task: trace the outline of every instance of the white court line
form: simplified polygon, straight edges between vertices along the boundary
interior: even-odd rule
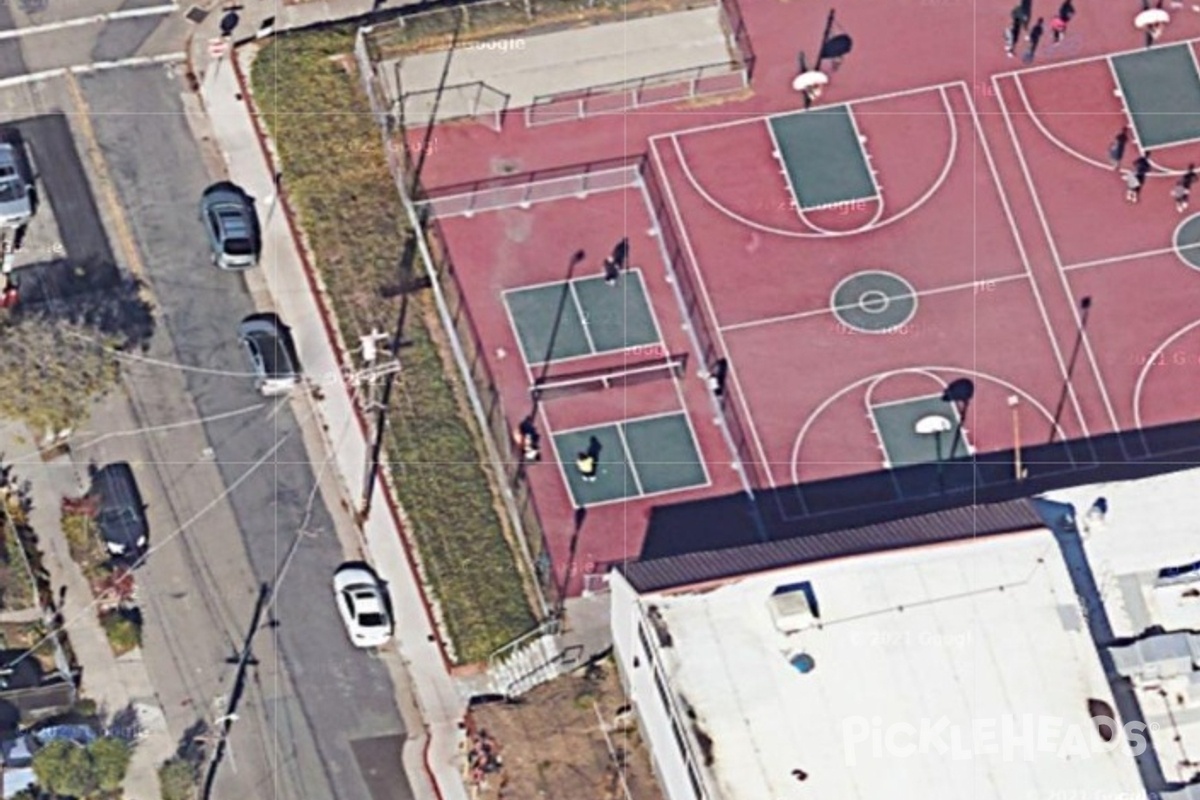
[[[845,231],[811,232],[785,230],[756,222],[729,209],[703,187],[690,168],[678,138],[671,138],[682,172],[694,191],[719,212],[753,230],[796,239],[823,239],[852,236],[865,232],[863,228]],[[875,224],[870,230],[874,231],[901,220],[925,205],[947,180],[958,153],[958,124],[944,90],[941,95],[946,117],[949,121],[951,140],[946,159],[940,174],[927,191],[910,206],[900,211],[895,215]],[[961,81],[953,84],[965,90],[965,85]],[[813,225],[805,219],[805,224]]]
[[[1111,173],[1115,171],[1110,163],[1100,162],[1081,153],[1063,142],[1046,128],[1030,101],[1021,82],[1019,74],[1013,77],[1013,82],[1019,94],[1025,109],[1030,119],[1037,127],[1045,138],[1066,153],[1083,162]],[[1128,110],[1122,107],[1128,118]]]
[[[1026,74],[1064,67],[1074,66],[1125,56],[1147,52],[1146,48],[1143,46],[1122,51],[1081,57],[1074,59],[1048,63],[997,73],[992,76],[992,80],[1009,77],[1021,74]],[[1180,44],[1188,44],[1200,41],[1200,37],[1196,37],[1158,46],[1154,49],[1159,50]]]
[[[1004,185],[998,171],[980,119],[972,98],[968,93],[967,100],[992,177],[1003,207],[1026,274],[1029,278],[1030,287],[1044,325],[1052,352],[1059,366],[1060,376],[1066,383],[1066,387],[1084,436],[1090,438],[1090,433],[1078,399],[1068,376],[1067,363],[1059,347],[1041,292],[1033,275],[1030,260],[1010,205]],[[1013,146],[1019,152],[1020,146],[1005,109],[1004,114]],[[997,100],[1001,98],[1000,89],[994,76],[992,82],[996,92]]]
[[[1133,114],[1125,97],[1125,89],[1120,79],[1119,74],[1111,57],[1105,57],[1116,90],[1115,95],[1120,99],[1120,103],[1128,123],[1128,127],[1133,137],[1135,146],[1139,152],[1144,153],[1145,149],[1141,143],[1136,118]]]
[[[677,415],[681,413],[678,409],[660,412],[655,412],[639,416],[626,418],[615,422],[606,422],[595,424],[587,424],[558,430],[556,435],[562,434],[562,435],[575,433],[609,427],[624,423],[647,421]]]
[[[665,244],[662,229],[662,222],[657,217],[656,205],[651,200],[643,178],[639,182],[642,199],[652,225],[651,234],[657,237],[667,282],[671,284],[683,322],[682,326],[696,355],[703,358],[704,350],[701,346],[693,323],[688,314],[688,306],[678,285],[678,278],[671,267],[671,256]],[[735,443],[724,415],[719,399],[709,391],[708,395],[713,415],[712,420],[721,432],[731,457],[740,466],[739,475],[744,490],[749,497],[753,499],[756,487],[751,484],[746,472],[743,455]],[[700,376],[704,376],[707,372],[708,366],[702,364]]]
[[[77,75],[123,68],[164,64],[181,63],[186,60],[186,54],[181,52],[155,56],[133,57],[125,59],[64,67],[0,79],[0,89],[61,77],[67,74]]]
[[[876,403],[871,400],[872,394],[877,387],[884,379],[880,378],[870,384],[864,398],[869,409],[880,408],[888,408],[892,406],[908,404],[928,400],[940,400],[944,399],[944,393],[916,396],[890,401]],[[943,389],[948,388],[948,383],[934,373],[918,368],[911,371],[923,375],[941,384]],[[947,403],[947,405],[953,408],[953,404]]]
[[[692,423],[690,410],[681,386],[682,382],[679,378],[673,378],[672,380],[687,428],[692,439],[699,463],[705,476],[704,486],[712,485],[713,481],[707,468],[705,455],[695,427]],[[737,462],[740,470],[740,457]]]
[[[0,40],[7,40],[47,33],[95,24],[102,24],[113,21],[159,15],[167,15],[175,12],[178,8],[173,4],[141,8],[125,9],[84,17],[76,18],[40,25],[0,31]]]
[[[576,291],[574,281],[571,281],[567,283],[568,292],[575,308],[586,340],[591,351],[590,355],[594,355],[600,352],[596,346],[590,333],[588,319]]]
[[[634,459],[625,434],[624,427],[624,421],[615,423],[615,427],[624,453],[625,461],[628,465],[628,470],[633,479],[637,494],[639,498],[645,495],[644,489],[637,471],[636,463]]]
[[[722,331],[733,331],[814,317],[856,308],[858,304],[832,307],[831,306],[807,311],[731,324],[721,328]],[[1017,280],[1029,280],[1028,274],[1022,273],[990,279],[983,279],[895,296],[892,300],[927,297],[971,288],[978,289],[987,286]],[[865,333],[861,335],[868,336],[872,334]]]
[[[1135,253],[1104,258],[1086,262],[1081,262],[1061,267],[1064,272],[1118,263],[1122,261],[1133,260],[1169,254],[1178,254],[1185,250],[1200,247],[1199,243],[1178,247],[1174,246]]]
[[[844,387],[831,395],[809,414],[796,437],[792,453],[792,483],[798,484],[802,483],[799,473],[799,457],[800,449],[810,429],[817,420],[828,408],[847,394],[866,384],[889,377],[908,373],[933,371],[973,377],[977,380],[986,380],[1002,387],[1009,393],[1018,396],[1035,408],[1043,415],[1057,433],[1060,441],[1065,440],[1065,433],[1050,411],[1037,400],[1019,387],[992,374],[956,367],[926,365],[922,367],[914,367],[885,370],[862,378]],[[1068,447],[1067,452],[1073,467],[1075,463]],[[846,462],[810,462],[808,463],[837,464]]]
[[[729,357],[730,351],[721,332],[720,323],[704,280],[701,266],[698,261],[688,233],[686,223],[675,199],[673,189],[662,164],[657,147],[652,145],[651,150],[661,181],[664,202],[669,203],[671,212],[679,224],[679,235],[683,241],[682,245],[687,251],[687,255],[694,269],[696,287],[700,294],[704,307],[703,312],[707,312],[711,320],[718,345],[728,359],[728,382],[737,388],[736,398],[730,397],[731,401],[739,404],[746,416],[751,436],[767,475],[767,479],[773,489],[776,484],[755,423],[741,389],[733,359]],[[678,149],[678,141],[673,139],[676,149]],[[684,313],[684,319],[691,319]],[[682,307],[686,311],[686,302]],[[670,261],[666,259],[669,268]],[[702,365],[707,369],[708,365]]]
[[[761,121],[805,113],[806,111],[789,111],[756,115],[734,120],[680,129],[651,136],[649,141],[653,146],[659,139],[676,138],[686,135],[705,132],[743,125],[750,125]],[[847,101],[827,106],[822,106],[814,110],[834,108],[852,103],[863,104],[933,91],[964,83],[959,80],[891,92]]]
[[[508,292],[520,290],[506,290],[501,293],[501,304],[504,308],[511,329],[521,354],[528,385],[532,387],[535,381],[533,369],[534,364],[544,364],[545,362],[531,360],[530,355],[526,350],[526,346],[507,299]]]
[[[637,276],[637,284],[641,291],[643,301],[651,319],[656,337],[654,344],[661,345],[665,356],[670,356],[653,304],[650,300],[647,280],[644,276],[641,269],[636,267],[631,267],[625,272]],[[625,303],[627,316],[628,299]]]
[[[1135,424],[1141,436],[1144,450],[1148,455],[1151,451],[1145,439],[1141,414],[1141,397],[1143,390],[1143,385],[1152,367],[1156,366],[1156,362],[1160,354],[1175,341],[1200,326],[1200,320],[1192,322],[1180,329],[1163,341],[1163,343],[1150,354],[1136,381],[1133,396],[1133,404]]]
[[[1077,335],[1090,365],[1112,427],[1111,432],[1118,435],[1121,430],[1106,384],[1100,370],[1088,336],[1083,327],[1082,317],[1063,268],[1063,264],[1024,154],[1003,97],[998,94],[997,98],[1019,162],[1039,220],[1053,258],[1057,277],[1069,303]],[[1130,457],[1119,435],[1118,442],[1125,457]],[[1068,385],[1070,389],[1070,376],[1067,374]],[[1031,281],[1031,285],[1035,285],[1037,281]]]

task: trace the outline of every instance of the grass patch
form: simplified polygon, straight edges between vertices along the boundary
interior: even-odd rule
[[[142,628],[140,614],[135,610],[129,610],[117,608],[104,611],[100,615],[100,621],[115,656],[119,657],[141,646],[141,634]]]
[[[401,273],[405,239],[404,213],[388,170],[380,134],[352,67],[353,30],[342,28],[272,37],[259,52],[251,72],[254,99],[274,143],[284,184],[321,276],[329,304],[336,316],[343,341],[354,342],[373,327],[393,330],[402,301],[383,297],[391,287],[410,284],[417,275]],[[406,513],[429,589],[439,607],[456,661],[476,662],[531,627],[533,621],[522,578],[487,471],[479,432],[453,381],[457,379],[439,351],[432,297],[419,293],[409,295],[403,372],[392,397],[387,451],[395,492]]]
[[[13,520],[0,511],[0,536],[4,538],[3,547],[0,551],[0,608],[7,610],[27,609],[35,605],[35,588],[28,569],[21,539]]]

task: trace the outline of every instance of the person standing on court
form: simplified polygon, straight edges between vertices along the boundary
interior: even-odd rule
[[[1188,165],[1188,170],[1179,179],[1172,190],[1172,196],[1175,202],[1177,212],[1182,214],[1189,207],[1190,194],[1190,190],[1197,178],[1196,165],[1193,163]]]
[[[1109,156],[1114,170],[1119,169],[1129,140],[1129,133],[1128,128],[1123,127],[1121,131],[1117,134],[1109,148]]]
[[[1141,190],[1144,183],[1144,176],[1140,175],[1134,171],[1124,171],[1123,176],[1126,187],[1125,199],[1127,203],[1134,204],[1138,202]]]
[[[1035,56],[1038,45],[1044,33],[1044,19],[1040,17],[1030,30],[1027,37],[1029,44],[1028,49],[1023,59],[1024,63],[1031,63]]]
[[[589,452],[580,452],[577,456],[576,463],[576,467],[582,480],[586,482],[595,482],[597,475],[597,459]]]
[[[1056,43],[1060,42],[1065,35],[1069,23],[1075,13],[1075,11],[1072,0],[1063,0],[1055,17],[1051,22],[1051,26],[1053,33],[1053,41]]]
[[[1028,27],[1030,11],[1022,1],[1011,10],[1011,23],[1006,35],[1006,52],[1009,57],[1013,57],[1016,45],[1020,38],[1020,33]]]
[[[613,287],[617,284],[620,274],[620,270],[616,262],[611,255],[604,260],[603,265],[604,279],[606,284]]]

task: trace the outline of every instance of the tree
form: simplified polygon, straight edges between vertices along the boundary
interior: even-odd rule
[[[103,334],[87,325],[37,314],[7,314],[0,316],[0,415],[23,420],[38,433],[59,431],[73,427],[86,419],[91,402],[114,385],[119,375],[118,362],[108,340]]]
[[[88,752],[91,758],[97,784],[102,791],[110,792],[119,789],[125,777],[131,757],[131,747],[125,740],[111,736],[97,739],[89,745]]]
[[[197,767],[193,762],[177,756],[164,763],[159,770],[160,791],[162,800],[194,800],[196,787],[199,777]]]
[[[45,789],[56,795],[69,798],[84,798],[96,791],[98,787],[92,761],[87,749],[71,741],[65,740],[55,740],[39,750],[33,757],[33,768],[39,784]]]

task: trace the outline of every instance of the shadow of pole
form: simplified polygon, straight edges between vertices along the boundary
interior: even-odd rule
[[[568,553],[568,558],[563,579],[559,587],[556,614],[562,616],[566,596],[575,572],[576,559],[581,532],[587,517],[587,508],[581,506],[574,511],[574,525]]]
[[[1090,296],[1086,296],[1080,300],[1081,315],[1072,352],[1067,367],[1066,374],[1052,420],[1047,444],[1052,444],[1056,441],[1061,424],[1061,419],[1068,398],[1071,392],[1073,374],[1084,339],[1092,302]]]
[[[535,380],[535,387],[544,381],[548,373],[552,361],[553,353],[566,305],[571,292],[571,282],[576,268],[586,257],[585,250],[579,249],[573,254],[567,268],[544,357]],[[539,409],[540,396],[536,390],[531,395],[532,402],[529,417],[535,417]]]

